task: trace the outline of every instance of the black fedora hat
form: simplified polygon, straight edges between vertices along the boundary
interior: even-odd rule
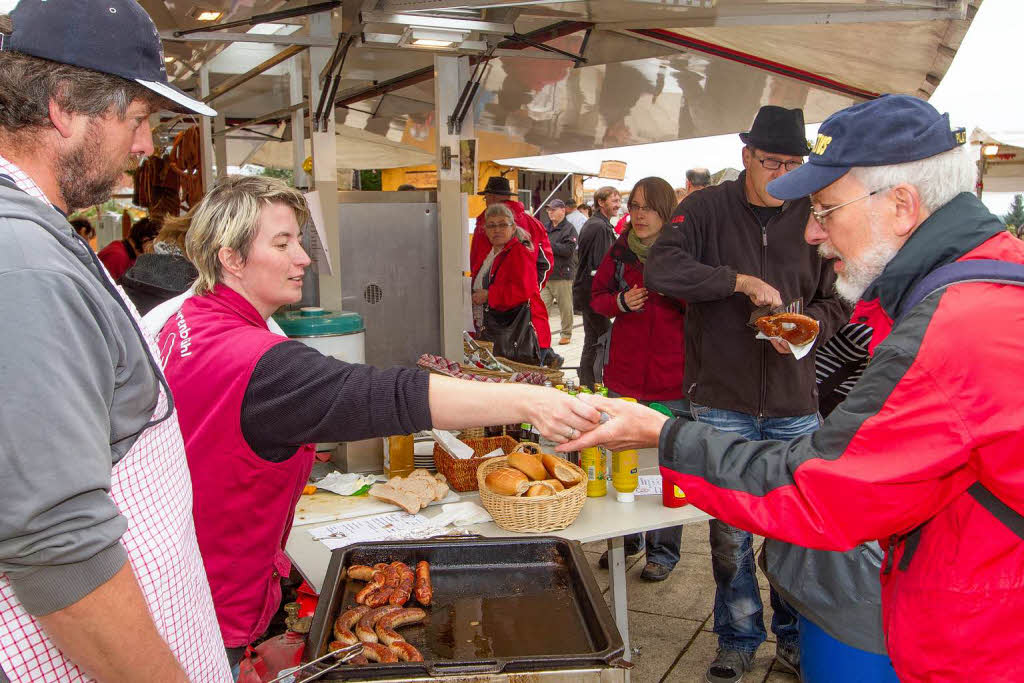
[[[477,193],[479,195],[493,194],[497,195],[514,196],[516,194],[511,188],[510,181],[506,178],[502,176],[491,176],[488,180],[484,190]]]
[[[790,109],[771,105],[767,105],[760,108],[749,131],[739,135],[741,141],[765,152],[798,156],[806,156],[811,151],[806,136],[803,112],[800,108]]]

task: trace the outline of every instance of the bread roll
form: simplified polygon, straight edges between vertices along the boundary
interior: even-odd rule
[[[528,453],[519,452],[508,455],[507,464],[527,475],[532,480],[536,481],[548,478],[547,472],[540,459],[536,456]]]
[[[555,479],[546,479],[537,483],[541,484],[546,484],[552,487],[556,493],[565,490],[565,488],[559,480]]]
[[[539,445],[532,442],[520,442],[514,451],[515,452],[521,452],[533,454],[538,456],[542,453]]]
[[[517,496],[529,487],[527,476],[520,471],[510,467],[499,467],[485,476],[485,484],[492,492],[502,495]]]
[[[553,487],[545,481],[543,481],[532,484],[524,495],[526,497],[530,497],[549,496],[554,495],[555,491]]]
[[[543,454],[542,461],[544,467],[551,476],[561,482],[566,488],[570,487],[579,482],[580,476],[578,472],[571,467],[563,460],[551,454]]]

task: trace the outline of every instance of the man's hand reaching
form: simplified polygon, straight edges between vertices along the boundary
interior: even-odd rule
[[[614,451],[634,448],[657,447],[662,427],[669,418],[645,406],[636,403],[590,395],[579,395],[579,400],[584,401],[608,416],[608,419],[593,429],[583,433],[578,438],[555,448],[559,452],[573,451],[602,444]]]
[[[754,304],[759,307],[766,306],[770,306],[774,307],[781,306],[783,302],[779,291],[767,283],[760,279],[749,275],[737,274],[736,278],[735,291],[747,295]]]

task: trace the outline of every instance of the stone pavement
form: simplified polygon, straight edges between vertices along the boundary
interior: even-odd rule
[[[703,683],[706,669],[716,653],[717,639],[712,630],[713,624],[712,611],[715,587],[712,573],[707,523],[684,525],[680,561],[666,581],[653,583],[642,580],[640,575],[645,563],[643,554],[627,558],[627,582],[630,630],[634,654],[631,680],[637,683]],[[767,580],[758,572],[766,626],[769,627],[768,640],[758,651],[753,670],[743,677],[744,683],[796,683],[797,677],[774,669],[774,636],[770,633],[771,612]],[[549,319],[553,333],[553,348],[565,358],[564,366],[578,366],[583,342],[582,317],[576,315],[571,343],[564,346],[557,345],[560,325],[557,313]],[[608,572],[598,568],[597,563],[607,544],[603,542],[585,544],[584,549],[600,586],[608,602]],[[566,379],[578,379],[574,370],[566,370]],[[759,551],[762,542],[759,538],[755,549]]]

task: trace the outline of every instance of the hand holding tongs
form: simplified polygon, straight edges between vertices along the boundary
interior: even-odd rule
[[[314,680],[346,663],[362,653],[363,649],[362,643],[357,643],[350,646],[330,652],[309,662],[294,670],[279,676],[269,683],[277,683],[291,676],[298,683],[306,683]],[[336,662],[330,666],[315,672],[312,676],[303,679],[299,682],[298,677],[301,671],[330,658],[337,658]]]
[[[774,307],[770,306],[761,307],[755,310],[750,316],[748,322],[748,326],[757,330],[756,321],[762,317],[783,313],[794,313],[803,314],[804,304],[803,297],[799,297],[786,304]]]

